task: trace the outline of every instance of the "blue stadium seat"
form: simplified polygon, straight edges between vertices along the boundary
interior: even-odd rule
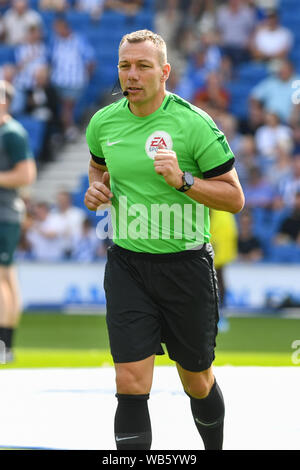
[[[250,62],[248,63],[242,64],[238,69],[238,74],[239,80],[247,85],[255,86],[255,84],[264,79],[269,75],[269,72],[267,68],[264,64],[260,64],[255,62]]]
[[[279,245],[271,244],[269,252],[269,261],[276,263],[299,263],[300,261],[300,250],[299,246],[293,243],[289,243],[291,244],[283,245]]]
[[[45,133],[45,123],[30,116],[27,115],[17,116],[17,120],[24,126],[28,134],[30,146],[35,158],[38,158],[39,154],[41,150]]]
[[[76,11],[77,10],[70,10],[66,12],[65,16],[67,21],[70,25],[73,30],[80,32],[86,32],[87,30],[90,26],[91,21],[90,16],[88,13]]]
[[[6,44],[1,44],[0,47],[0,65],[8,63],[15,63],[14,48],[13,46],[5,45]]]
[[[243,118],[247,117],[248,113],[248,101],[249,95],[253,85],[250,83],[246,83],[235,80],[237,81],[232,81],[226,84],[226,87],[229,92],[231,96],[231,101],[229,109],[233,114],[239,118]]]

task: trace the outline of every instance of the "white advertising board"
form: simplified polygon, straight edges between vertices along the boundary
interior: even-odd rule
[[[43,309],[80,310],[101,312],[105,311],[105,298],[103,284],[105,262],[90,263],[37,263],[21,262],[17,266],[24,308],[29,309]],[[300,303],[300,265],[264,264],[244,264],[236,263],[227,267],[225,273],[225,279],[227,287],[227,309],[259,309],[278,306],[285,298],[289,297]]]

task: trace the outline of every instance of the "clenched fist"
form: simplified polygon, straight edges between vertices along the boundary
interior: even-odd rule
[[[102,182],[97,181],[92,183],[88,189],[85,194],[84,203],[87,208],[92,211],[96,211],[98,207],[102,204],[110,204],[110,201],[113,196],[110,190],[110,177],[108,172],[104,172],[102,179]]]
[[[154,158],[154,168],[157,174],[162,175],[167,183],[171,186],[178,188],[182,186],[182,177],[183,173],[179,167],[176,153],[174,151],[167,149],[163,146],[159,146],[159,147]]]

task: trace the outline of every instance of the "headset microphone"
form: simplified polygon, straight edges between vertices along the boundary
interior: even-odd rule
[[[125,97],[129,95],[129,92],[125,90],[123,93],[123,94]]]

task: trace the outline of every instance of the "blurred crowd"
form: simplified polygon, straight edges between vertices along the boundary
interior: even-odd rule
[[[84,92],[93,74],[96,60],[94,47],[90,44],[85,35],[74,30],[67,20],[66,13],[70,11],[81,12],[89,15],[93,21],[100,21],[103,10],[109,10],[129,15],[135,15],[142,6],[142,0],[42,0],[31,2],[27,0],[0,0],[0,39],[2,44],[12,47],[12,57],[0,66],[0,78],[11,82],[17,91],[11,110],[14,117],[29,115],[45,123],[45,133],[41,150],[38,159],[40,164],[54,159],[56,150],[65,142],[76,141],[79,131],[74,112],[75,107]],[[46,12],[54,12],[56,15],[50,27],[44,23],[42,14]]]
[[[164,2],[157,2],[156,30],[166,38],[169,54],[169,60],[173,66],[169,89],[183,97],[210,114],[225,134],[236,157],[236,167],[245,193],[246,207],[237,218],[239,231],[238,238],[238,249],[240,260],[260,260],[265,258],[270,244],[293,245],[300,250],[300,94],[300,64],[295,64],[290,58],[295,39],[292,31],[281,24],[277,1],[269,0],[206,0],[200,1],[168,0]],[[267,73],[258,83],[254,83],[249,94],[247,116],[241,118],[231,111],[232,106],[231,85],[238,82],[238,72],[245,64],[264,67]],[[268,225],[271,213],[274,229],[269,240],[259,235],[263,228],[256,225],[264,223],[263,212]],[[300,11],[295,10],[295,14],[300,18]]]
[[[238,217],[238,250],[240,259],[256,261],[265,259],[269,244],[294,246],[300,248],[300,65],[291,60],[291,52],[295,44],[294,31],[282,25],[278,0],[167,0],[163,2],[152,0],[155,4],[154,28],[166,41],[172,70],[167,89],[178,94],[209,113],[225,134],[236,157],[236,167],[246,196],[246,207]],[[95,50],[85,37],[72,30],[64,15],[66,11],[74,10],[88,13],[94,21],[99,21],[105,9],[133,16],[143,8],[144,0],[41,0],[36,2],[38,8],[33,10],[27,0],[0,1],[0,32],[2,43],[14,46],[14,62],[0,66],[0,76],[13,83],[17,90],[13,106],[13,113],[16,117],[25,112],[47,123],[42,155],[45,160],[53,158],[53,143],[76,140],[78,131],[74,116],[74,107],[92,75],[95,64]],[[28,215],[18,256],[40,259],[44,253],[50,254],[49,240],[56,241],[53,257],[57,259],[80,259],[79,245],[84,257],[95,259],[106,251],[105,242],[95,241],[93,225],[80,209],[72,207],[72,222],[67,230],[65,224],[67,219],[60,213],[61,198],[68,198],[59,194],[55,211],[44,202],[28,203]],[[248,97],[246,117],[237,116],[232,110],[233,99],[231,85],[238,80],[240,68],[246,64],[257,64],[265,68],[266,76],[253,84]],[[51,31],[46,30],[40,12],[49,10],[57,12]],[[274,229],[267,240],[261,235],[265,221],[269,227],[271,218]],[[66,232],[69,241],[65,244]]]
[[[101,237],[91,219],[87,216],[85,211],[77,207],[72,204],[72,194],[63,188],[58,194],[54,204],[50,204],[46,201],[34,201],[29,197],[23,197],[26,208],[26,216],[23,224],[21,240],[16,253],[16,259],[26,261],[54,262],[65,261],[92,262],[105,257],[108,246],[111,244],[111,240],[103,236]]]

